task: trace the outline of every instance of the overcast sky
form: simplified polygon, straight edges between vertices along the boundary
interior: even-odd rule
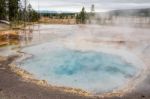
[[[98,11],[106,11],[112,9],[121,9],[138,8],[142,8],[149,7],[150,9],[150,0],[39,0],[39,6],[40,10],[44,10],[57,11],[71,11],[76,12],[80,11],[83,6],[86,8],[86,11],[90,11],[90,8],[93,3],[95,6],[95,10]],[[35,10],[38,10],[38,0],[29,0],[27,1],[31,3],[31,4]]]

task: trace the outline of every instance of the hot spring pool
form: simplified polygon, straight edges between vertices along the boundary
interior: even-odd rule
[[[46,80],[52,85],[57,86],[61,86],[75,88],[79,88],[94,94],[99,93],[109,92],[113,90],[122,86],[127,83],[127,81],[135,75],[137,71],[137,68],[128,63],[122,58],[119,56],[117,56],[100,52],[92,51],[86,51],[72,50],[58,45],[54,45],[50,43],[46,43],[44,44],[38,45],[25,48],[21,50],[34,56],[25,60],[20,63],[21,68],[26,70],[31,73],[37,78],[42,80]]]

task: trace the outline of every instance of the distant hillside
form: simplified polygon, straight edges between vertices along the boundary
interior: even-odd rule
[[[39,13],[57,13],[57,11],[50,11],[46,10],[42,10],[40,11],[36,11]]]
[[[56,11],[44,10],[40,10],[42,11],[37,11],[38,13],[45,14],[55,14],[68,13],[74,13],[76,12],[63,11]]]
[[[138,16],[149,17],[150,15],[150,8],[145,8],[141,9],[129,9],[117,10],[113,10],[105,13],[108,13],[109,15],[120,16]]]

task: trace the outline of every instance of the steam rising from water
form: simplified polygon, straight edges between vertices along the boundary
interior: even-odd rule
[[[67,87],[80,88],[86,91],[90,92],[94,94],[99,93],[108,92],[118,88],[125,85],[124,84],[130,79],[137,73],[138,69],[134,66],[128,63],[124,59],[119,56],[117,56],[100,52],[94,51],[87,51],[73,50],[65,48],[63,46],[56,43],[43,43],[45,44],[24,48],[23,51],[25,52],[33,55],[33,57],[28,59],[24,61],[20,64],[22,68],[34,74],[38,79],[42,79],[47,80],[50,84],[58,86],[63,86]]]

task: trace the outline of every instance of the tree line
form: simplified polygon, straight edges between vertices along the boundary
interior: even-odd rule
[[[28,21],[32,22],[37,21],[40,17],[40,15],[34,10],[33,10],[31,5],[29,4],[28,3],[27,7],[23,7],[23,6],[20,0],[0,0],[0,20],[7,20],[11,22],[14,21]]]
[[[0,0],[0,20],[7,20],[11,22],[22,21],[24,21],[29,22],[27,21],[33,22],[39,20],[41,14],[41,16],[47,16],[51,18],[65,19],[68,18],[74,18],[76,19],[76,23],[79,24],[85,24],[91,15],[91,13],[86,13],[84,6],[81,11],[78,13],[70,13],[64,14],[66,13],[59,14],[55,14],[49,13],[51,14],[45,13],[38,13],[32,8],[31,4],[29,4],[25,7],[26,6],[22,4],[21,0]]]
[[[41,12],[40,15],[44,17],[49,17],[51,19],[71,19],[75,18],[75,13],[68,13],[70,12],[64,13],[55,13],[57,12],[53,13],[45,12]]]

